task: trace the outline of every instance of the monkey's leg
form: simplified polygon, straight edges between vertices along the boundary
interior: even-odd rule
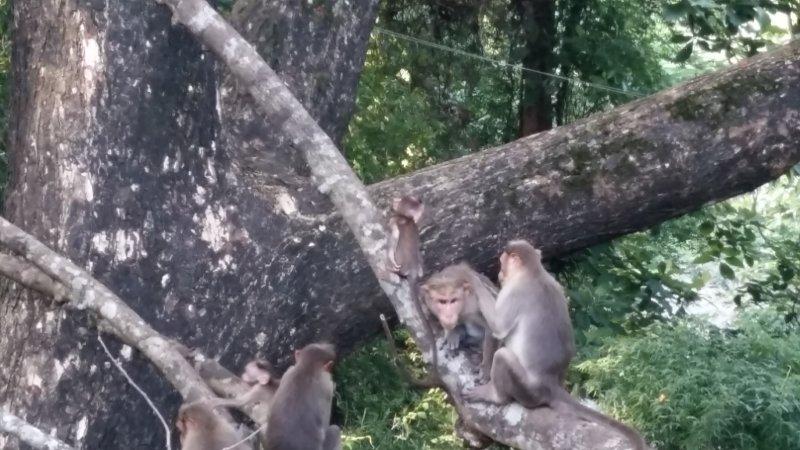
[[[504,347],[495,352],[492,362],[490,377],[490,381],[487,383],[468,390],[464,394],[465,399],[473,402],[480,401],[495,404],[505,404],[509,403],[514,399],[508,393],[506,389],[498,389],[498,385],[506,383],[510,376],[508,365],[503,362],[504,358],[504,353],[511,353],[509,350]],[[514,357],[512,353],[511,357]]]
[[[486,333],[483,338],[481,370],[480,376],[483,380],[490,374],[494,355],[497,349],[498,342],[490,333]]]
[[[327,428],[322,446],[322,450],[341,450],[341,431],[338,426],[332,425]]]
[[[552,390],[545,379],[540,378],[537,374],[528,372],[523,367],[514,353],[507,348],[503,347],[497,350],[493,359],[491,377],[496,389],[501,397],[507,397],[512,399],[527,408],[532,409],[548,404],[553,396]]]

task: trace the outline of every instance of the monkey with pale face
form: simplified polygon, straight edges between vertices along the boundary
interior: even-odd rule
[[[325,343],[313,343],[295,352],[295,364],[288,369],[282,378],[273,398],[266,429],[266,450],[339,450],[341,446],[341,434],[338,427],[329,423],[334,389],[334,383],[331,376],[331,372],[336,355],[332,345]]]
[[[573,330],[569,316],[568,306],[562,287],[542,265],[540,251],[523,239],[509,242],[501,255],[499,279],[502,287],[495,303],[480,298],[480,308],[492,332],[503,344],[495,353],[492,362],[489,383],[475,387],[465,393],[465,400],[507,404],[515,401],[527,408],[549,406],[561,412],[578,416],[584,420],[599,422],[614,428],[627,437],[638,450],[647,448],[643,438],[631,428],[585,406],[570,396],[562,385],[570,362],[575,353]]]
[[[252,446],[245,442],[240,442],[242,437],[229,421],[215,413],[212,406],[205,401],[201,401],[182,405],[179,411],[176,426],[180,433],[181,450],[220,450],[224,448],[231,448],[231,450],[252,450]]]
[[[488,302],[494,302],[498,290],[488,278],[472,269],[468,264],[462,262],[445,268],[429,277],[421,286],[427,309],[435,316],[445,333],[445,342],[450,350],[457,350],[464,341],[483,341],[483,373],[488,375],[495,346],[495,341],[480,310],[479,297]]]

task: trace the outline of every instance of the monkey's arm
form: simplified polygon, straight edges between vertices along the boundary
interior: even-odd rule
[[[392,215],[389,220],[389,224],[388,245],[388,250],[387,254],[389,263],[389,269],[395,272],[401,269],[397,259],[398,244],[400,237],[400,232],[398,220],[396,216]]]

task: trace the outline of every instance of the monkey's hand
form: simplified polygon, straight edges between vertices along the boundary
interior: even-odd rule
[[[460,346],[461,337],[461,333],[456,332],[455,330],[450,330],[445,337],[444,347],[452,353],[458,350]]]

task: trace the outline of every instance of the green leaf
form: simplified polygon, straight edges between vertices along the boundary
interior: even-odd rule
[[[675,58],[675,62],[681,63],[687,61],[691,55],[693,50],[693,44],[694,43],[690,42],[680,50],[677,54]]]
[[[688,35],[674,34],[671,37],[670,42],[675,43],[685,43],[691,40],[691,36]]]
[[[709,221],[704,221],[704,222],[700,224],[699,229],[700,232],[707,235],[711,233],[714,229],[715,227],[713,222]]]
[[[738,257],[732,256],[730,256],[724,259],[729,264],[733,266],[741,268],[745,266],[744,265],[742,261]]]
[[[735,274],[732,268],[727,264],[723,262],[724,263],[720,263],[719,268],[720,273],[724,278],[729,279],[733,279],[735,278]]]
[[[705,252],[694,259],[693,263],[698,264],[703,264],[711,261],[715,259],[716,256],[714,251],[707,251]]]

